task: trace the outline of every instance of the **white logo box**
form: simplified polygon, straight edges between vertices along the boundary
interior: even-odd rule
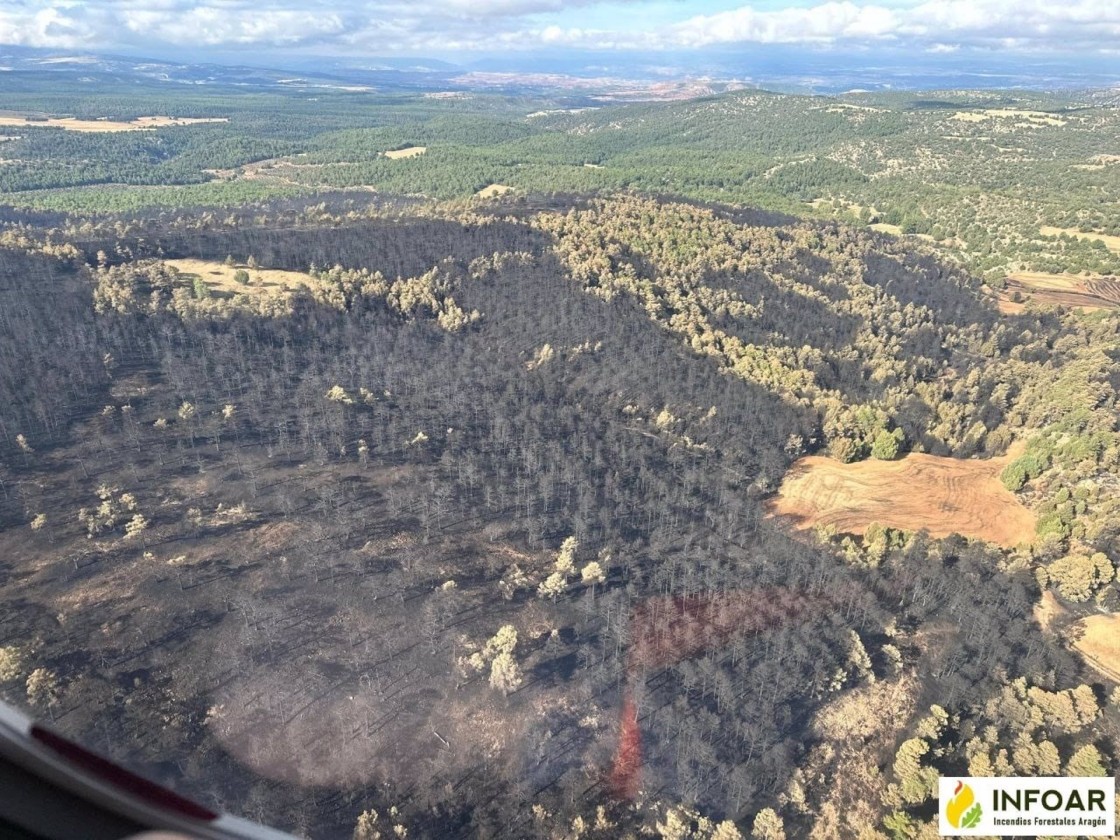
[[[939,781],[939,828],[942,836],[971,837],[1013,836],[1088,837],[1104,836],[1111,837],[1115,834],[1115,810],[1116,780],[1111,777],[941,777]],[[967,810],[979,805],[981,812],[970,814],[975,825],[957,828],[950,822],[949,805],[954,799],[959,784],[971,788],[974,802]]]

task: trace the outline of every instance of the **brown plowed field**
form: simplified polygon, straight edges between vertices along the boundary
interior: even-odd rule
[[[1035,532],[1035,516],[999,481],[999,474],[1010,461],[1010,456],[985,460],[966,460],[914,454],[895,462],[870,460],[848,464],[826,457],[813,456],[799,459],[785,476],[778,497],[768,505],[770,515],[788,518],[798,529],[829,525],[839,532],[862,535],[871,523],[912,531],[925,530],[937,538],[956,533],[1009,547],[1031,540]]]
[[[1036,272],[1022,272],[1007,276],[1006,287],[999,294],[999,310],[1005,314],[1018,314],[1027,302],[1034,301],[1041,303],[1056,304],[1090,310],[1120,307],[1120,280],[1114,277],[1083,277],[1075,275],[1051,274]],[[1011,301],[1011,294],[1019,292],[1020,302]]]
[[[1115,277],[1102,277],[1088,280],[1085,285],[1088,292],[1097,298],[1113,306],[1120,306],[1120,280]]]

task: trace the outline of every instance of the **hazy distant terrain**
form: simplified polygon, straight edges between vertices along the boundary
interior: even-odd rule
[[[747,51],[674,51],[653,53],[556,49],[485,54],[448,61],[429,57],[321,56],[304,52],[167,50],[154,54],[0,47],[0,65],[10,72],[49,73],[57,79],[89,79],[103,74],[119,81],[153,81],[166,86],[186,85],[220,87],[234,84],[247,88],[366,86],[385,92],[491,89],[513,95],[583,95],[638,99],[678,98],[683,93],[706,90],[713,94],[744,85],[796,93],[839,94],[858,89],[867,91],[972,89],[1065,90],[1116,87],[1120,77],[1109,57],[1090,54],[1055,55],[1029,61],[1013,53],[916,54],[912,51],[883,48],[872,51],[834,49],[814,54],[794,46],[756,45]]]
[[[120,71],[85,65],[78,85],[60,94],[55,73],[74,74],[74,64],[63,70],[19,69],[5,75],[12,83],[0,96],[4,141],[0,143],[0,188],[13,204],[59,211],[119,211],[158,206],[226,205],[272,197],[350,190],[435,199],[468,198],[495,184],[523,194],[640,191],[754,205],[792,214],[830,217],[912,237],[981,273],[998,293],[1009,273],[1029,286],[1029,271],[1056,276],[1088,272],[1091,281],[1120,270],[1120,217],[1116,215],[1120,154],[1114,143],[1120,124],[1115,93],[1099,89],[1065,93],[948,90],[919,93],[852,93],[831,97],[780,94],[748,89],[698,97],[693,83],[664,82],[658,95],[685,101],[618,105],[591,87],[566,89],[562,79],[540,80],[546,91],[511,98],[487,92],[486,74],[471,76],[472,88],[441,87],[422,93],[347,83],[345,78],[286,76],[232,88],[215,69],[208,84],[170,85],[148,74],[125,82]],[[158,127],[155,117],[209,121]],[[64,118],[97,134],[56,130]],[[107,131],[115,123],[149,130]],[[414,69],[386,69],[397,77]]]

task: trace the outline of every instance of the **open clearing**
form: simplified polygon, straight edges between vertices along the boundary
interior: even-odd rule
[[[994,118],[1011,118],[1024,119],[1028,121],[1019,125],[1048,125],[1060,127],[1066,125],[1067,121],[1051,113],[1039,111],[1011,109],[985,109],[978,111],[961,111],[954,114],[953,119],[965,122],[980,122]]]
[[[105,119],[87,120],[67,117],[63,118],[33,119],[23,116],[8,116],[0,116],[0,126],[37,127],[54,127],[72,131],[99,133],[152,130],[163,127],[188,125],[204,123],[228,123],[228,118],[180,118],[157,116],[140,117],[129,122],[115,121]]]
[[[1068,274],[1051,274],[1040,272],[1019,272],[1007,276],[1006,286],[999,294],[999,311],[1004,314],[1019,314],[1028,302],[1061,305],[1078,308],[1088,311],[1120,307],[1120,280],[1114,277],[1092,276],[1088,277]]]
[[[212,291],[222,294],[265,294],[288,293],[302,286],[314,286],[318,282],[307,273],[275,269],[249,268],[243,264],[227,265],[221,262],[192,259],[173,259],[164,261],[166,265],[176,268],[183,274],[198,275]],[[235,275],[239,269],[247,270],[251,281],[246,285],[236,282]]]
[[[400,159],[405,159],[420,156],[426,153],[428,147],[418,146],[412,146],[403,149],[387,151],[383,153],[385,157],[395,160]]]
[[[503,195],[513,190],[510,186],[494,183],[487,186],[477,192],[475,197],[485,198],[489,198]]]
[[[1120,682],[1120,613],[1109,615],[1092,615],[1082,620],[1078,625],[1083,631],[1080,639],[1074,644],[1074,648],[1083,655],[1087,663],[1114,681]]]
[[[1011,455],[985,460],[964,460],[912,453],[900,461],[865,461],[847,464],[831,458],[812,456],[798,460],[784,478],[778,497],[768,504],[769,515],[789,518],[797,528],[831,527],[842,533],[862,535],[871,523],[909,531],[927,530],[935,538],[957,533],[1009,547],[1032,540],[1035,530],[1035,517],[999,480],[1000,471],[1011,461]]]
[[[903,232],[901,227],[897,225],[886,223],[875,223],[868,226],[869,228],[878,232],[885,233],[896,236],[901,236]]]
[[[1092,241],[1101,241],[1110,251],[1120,252],[1120,236],[1115,236],[1091,232],[1087,233],[1071,228],[1060,228],[1049,226],[1042,226],[1039,233],[1044,236],[1059,236],[1063,234],[1085,240]]]

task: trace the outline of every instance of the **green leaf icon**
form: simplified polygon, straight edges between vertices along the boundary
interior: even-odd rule
[[[973,807],[968,810],[964,816],[961,823],[961,828],[975,828],[979,823],[982,816],[982,809],[980,804],[976,803]]]

